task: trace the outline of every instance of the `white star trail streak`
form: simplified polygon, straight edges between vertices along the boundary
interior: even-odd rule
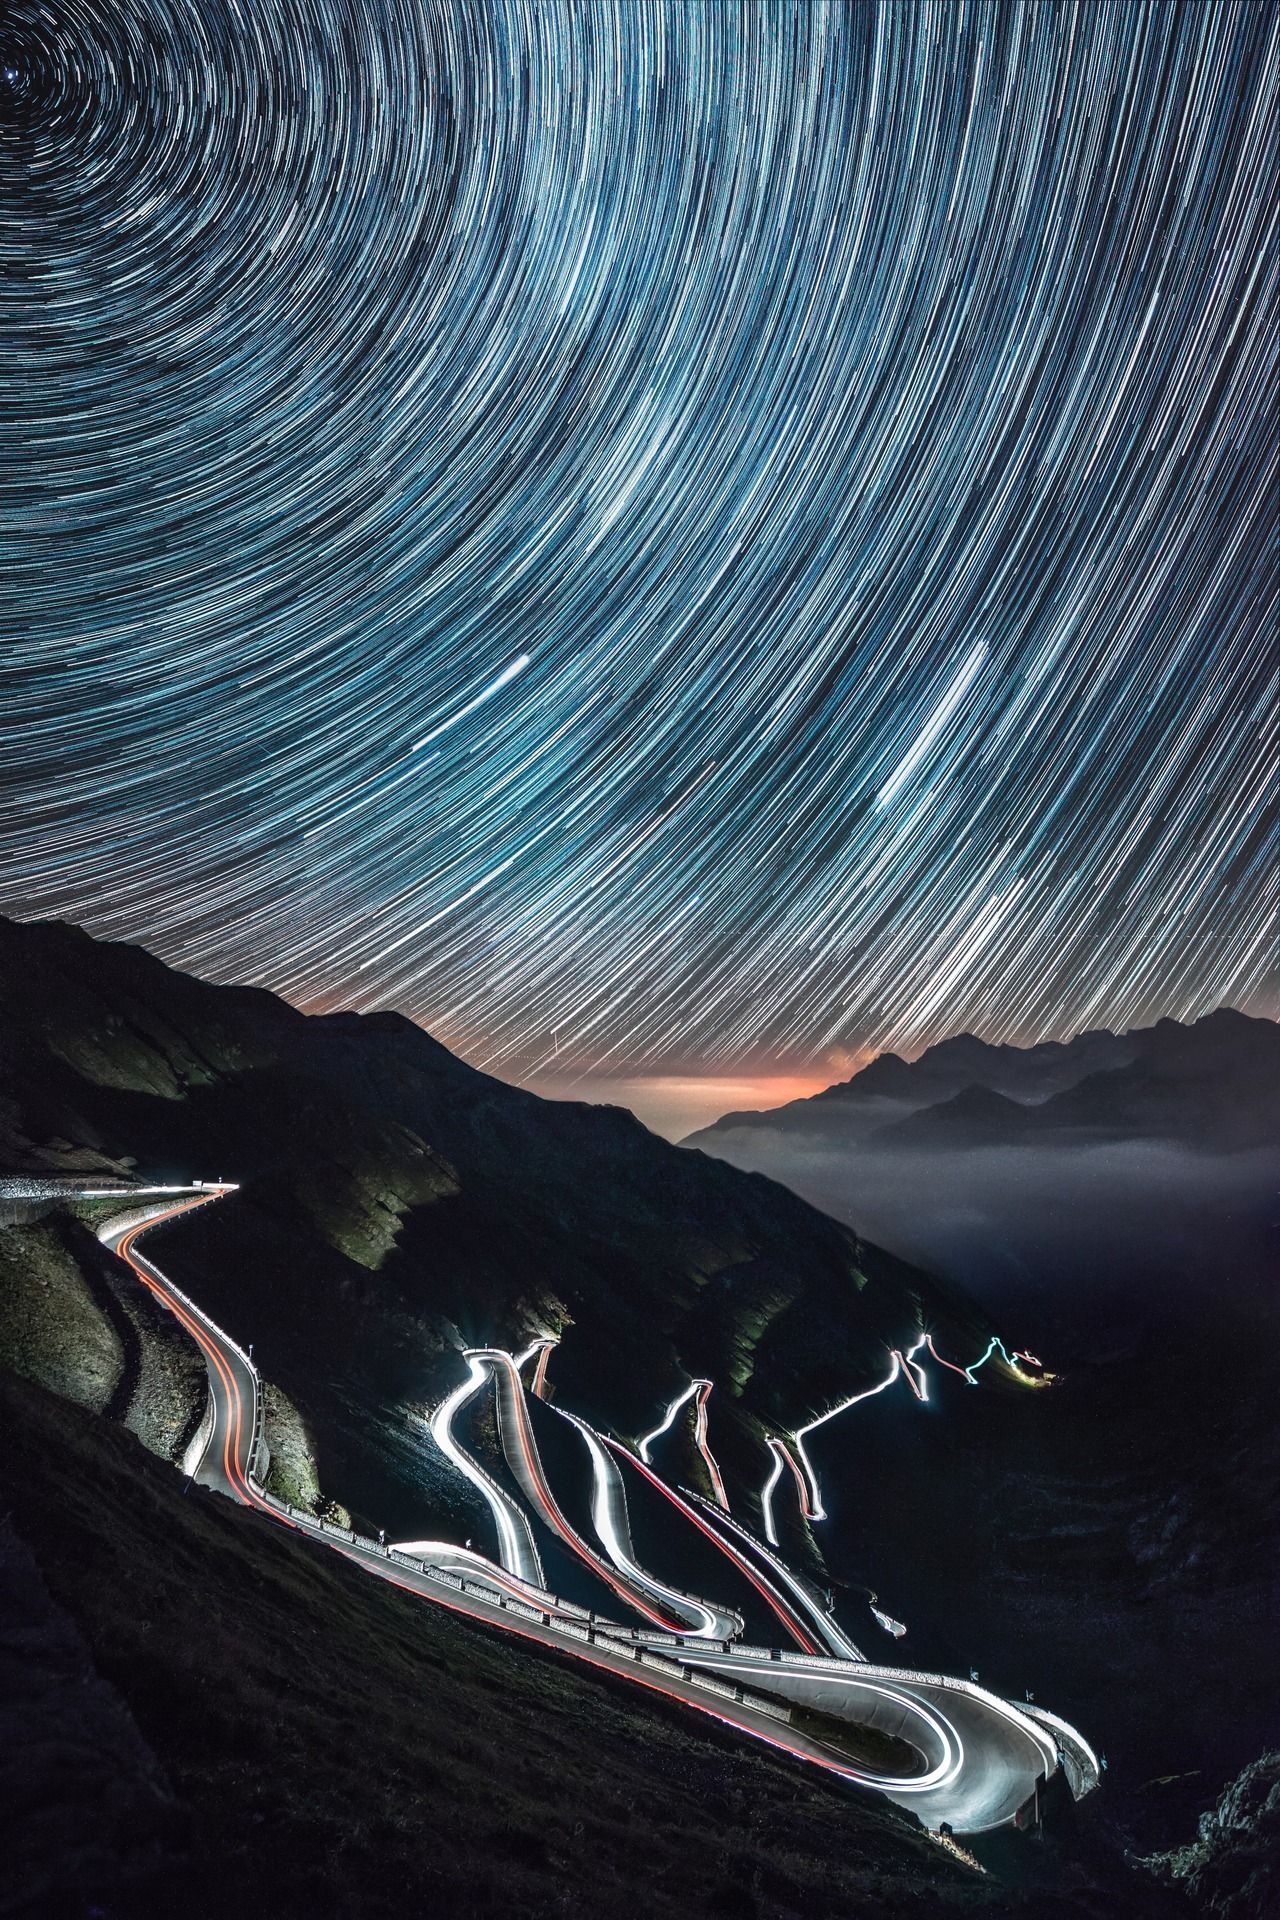
[[[1246,3],[670,5],[648,0],[13,0],[0,27],[0,556],[4,646],[0,905],[75,920],[215,978],[253,978],[308,1007],[398,1005],[483,1063],[513,1073],[816,1057],[833,1047],[922,1043],[962,1026],[1016,1040],[1270,1000],[1275,904],[1276,8]]]

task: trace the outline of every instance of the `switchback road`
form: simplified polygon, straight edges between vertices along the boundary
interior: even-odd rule
[[[137,1243],[151,1227],[223,1197],[221,1187],[139,1206],[101,1226],[100,1237],[184,1326],[204,1354],[210,1390],[206,1420],[187,1464],[200,1482],[323,1542],[368,1572],[438,1604],[661,1693],[838,1777],[880,1790],[930,1827],[977,1834],[1021,1818],[1064,1755],[1073,1791],[1084,1792],[1097,1783],[1097,1765],[1087,1744],[1067,1723],[1033,1715],[966,1681],[868,1665],[834,1625],[824,1650],[816,1637],[817,1609],[781,1559],[715,1508],[698,1509],[617,1442],[577,1421],[592,1482],[592,1512],[604,1551],[599,1555],[564,1518],[535,1443],[517,1358],[496,1347],[467,1355],[470,1376],[435,1416],[432,1429],[447,1458],[480,1489],[494,1516],[503,1565],[449,1543],[417,1540],[392,1549],[289,1508],[264,1489],[267,1467],[259,1377],[249,1352],[216,1324],[141,1253]],[[666,1494],[677,1514],[697,1524],[739,1562],[812,1653],[740,1646],[741,1619],[733,1611],[673,1590],[638,1566],[626,1521],[625,1496],[609,1452],[627,1458]],[[529,1514],[452,1438],[452,1419],[468,1397],[491,1380],[496,1388],[504,1449],[537,1519],[582,1554],[616,1595],[648,1624],[632,1627],[594,1615],[547,1592]],[[850,1759],[834,1722],[874,1726],[906,1742],[912,1758],[896,1772],[880,1774]],[[805,1730],[817,1713],[823,1738]],[[540,1343],[539,1384],[547,1360]]]

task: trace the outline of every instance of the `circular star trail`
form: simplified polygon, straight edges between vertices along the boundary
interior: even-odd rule
[[[15,0],[0,28],[0,415],[6,652],[0,881],[9,911],[72,918],[217,978],[254,978],[308,1007],[398,1005],[492,1066],[809,1057],[846,1043],[918,1043],[962,1026],[1020,1039],[1265,997],[1274,901],[1274,483],[1276,9],[1252,4],[661,5],[655,0]]]

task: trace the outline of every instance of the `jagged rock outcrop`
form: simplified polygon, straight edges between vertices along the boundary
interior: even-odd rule
[[[1183,1885],[1200,1912],[1211,1920],[1266,1920],[1280,1908],[1280,1750],[1270,1750],[1246,1767],[1224,1790],[1214,1808],[1201,1814],[1197,1839],[1185,1847],[1149,1857],[1146,1864],[1159,1875]]]

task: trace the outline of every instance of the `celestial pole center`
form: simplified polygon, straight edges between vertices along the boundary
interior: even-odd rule
[[[1277,10],[1252,4],[697,5],[650,0],[13,0],[0,87],[0,561],[6,647],[0,907],[134,940],[211,978],[256,980],[309,1008],[397,1006],[491,1069],[528,1076],[812,1060],[969,1029],[1020,1040],[1232,1004],[1272,1009],[1276,847],[1274,478]]]

